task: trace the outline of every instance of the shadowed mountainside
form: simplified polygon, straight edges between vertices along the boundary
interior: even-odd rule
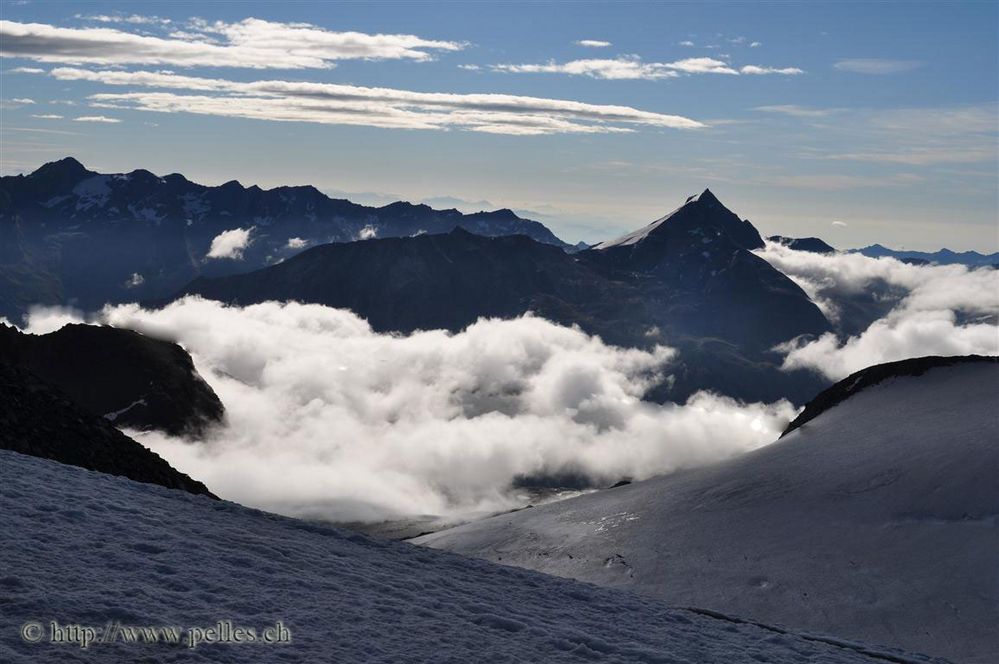
[[[139,482],[155,484],[215,498],[203,484],[176,470],[160,457],[120,432],[104,418],[86,412],[59,390],[25,370],[0,361],[0,448],[109,474],[123,476]]]
[[[148,337],[137,332],[104,326],[71,324],[49,334],[35,335],[21,333],[15,328],[0,323],[0,361],[22,367],[61,390],[92,415],[105,417],[118,426],[140,429],[159,429],[175,435],[200,433],[206,426],[221,420],[224,414],[223,405],[209,385],[197,374],[190,356],[177,344]]]

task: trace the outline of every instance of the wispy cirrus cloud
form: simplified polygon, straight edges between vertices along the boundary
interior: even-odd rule
[[[186,76],[163,72],[94,71],[76,68],[55,68],[50,74],[58,79],[92,81],[114,86],[127,86],[196,92],[201,94],[181,94],[159,91],[93,94],[89,98],[91,106],[173,113],[181,112],[278,121],[292,121],[414,129],[451,129],[511,135],[536,135],[566,133],[605,133],[633,131],[636,126],[683,129],[704,128],[705,124],[686,117],[645,111],[625,106],[591,104],[566,100],[499,94],[466,94],[417,92],[398,89],[275,80],[247,82]]]
[[[66,28],[47,24],[0,21],[0,55],[60,64],[205,66],[265,69],[329,69],[339,60],[363,59],[368,60],[403,59],[422,61],[433,59],[433,52],[462,50],[466,44],[459,42],[427,39],[413,35],[330,31],[310,24],[273,22],[254,18],[248,18],[234,23],[195,21],[185,30],[174,31],[164,36],[145,35],[107,27]]]
[[[573,43],[577,45],[588,48],[603,48],[612,46],[611,42],[599,40],[588,39],[579,40]]]
[[[840,71],[872,75],[883,75],[901,73],[917,69],[923,65],[922,61],[867,58],[857,58],[853,59],[844,59],[836,62],[833,67]]]
[[[116,124],[121,122],[121,120],[116,118],[99,115],[90,115],[88,116],[81,116],[74,118],[74,121],[79,122],[99,123]]]
[[[541,64],[499,64],[490,66],[495,71],[514,73],[552,73],[589,76],[595,78],[610,80],[632,80],[636,79],[651,80],[678,77],[683,74],[764,75],[768,74],[789,75],[801,74],[804,70],[794,67],[779,68],[748,65],[737,67],[724,60],[707,57],[687,58],[670,62],[644,62],[636,57],[621,57],[612,59],[583,59],[560,63],[553,61]]]
[[[830,116],[839,111],[839,109],[824,109],[807,107],[791,104],[783,104],[779,105],[769,105],[756,107],[751,110],[773,113],[802,118],[817,118]]]
[[[164,18],[157,16],[150,16],[134,14],[118,14],[86,15],[76,14],[75,18],[86,21],[91,21],[101,23],[123,23],[137,25],[168,25],[172,23],[171,19]]]

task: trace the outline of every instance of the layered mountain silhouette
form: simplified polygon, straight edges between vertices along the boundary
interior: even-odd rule
[[[999,253],[984,254],[974,251],[956,252],[945,248],[935,252],[929,252],[898,250],[891,249],[879,244],[875,244],[858,249],[851,250],[851,252],[859,253],[872,258],[890,257],[914,264],[937,264],[941,265],[962,264],[971,267],[981,267],[986,266],[999,267]]]
[[[144,169],[125,174],[99,174],[70,157],[44,165],[29,175],[0,177],[0,315],[17,321],[31,304],[70,304],[83,308],[96,308],[102,304],[169,295],[199,275],[220,275],[251,270],[281,261],[308,246],[336,241],[345,242],[361,238],[445,233],[459,227],[484,236],[523,234],[554,246],[569,247],[539,222],[523,219],[507,209],[470,214],[401,202],[377,208],[330,198],[311,186],[282,187],[266,190],[232,181],[216,187],[202,186],[177,173],[160,177]],[[214,238],[226,230],[252,229],[242,257],[206,259]]]
[[[512,317],[531,312],[562,324],[575,324],[613,344],[644,348],[659,343],[680,347],[683,359],[655,399],[682,399],[697,389],[712,388],[740,398],[808,398],[825,384],[813,374],[779,372],[778,357],[769,351],[775,344],[800,335],[818,335],[832,328],[824,316],[795,283],[750,251],[764,244],[755,228],[723,206],[708,190],[636,233],[572,254],[522,235],[488,238],[457,229],[447,234],[338,243],[315,247],[272,267],[245,274],[195,280],[177,295],[195,294],[225,302],[244,305],[271,300],[292,300],[348,308],[366,318],[377,332],[441,328],[459,330],[483,316]]]
[[[163,459],[116,429],[111,422],[82,408],[65,393],[25,369],[0,362],[0,448],[109,474],[122,476],[137,481],[214,497],[203,484],[176,470]]]
[[[133,331],[103,326],[72,324],[45,335],[25,334],[0,322],[0,361],[26,370],[61,391],[89,414],[106,419],[117,426],[139,429],[159,429],[174,435],[198,434],[207,426],[222,419],[224,412],[222,403],[208,384],[197,374],[190,356],[177,344],[151,338]]]

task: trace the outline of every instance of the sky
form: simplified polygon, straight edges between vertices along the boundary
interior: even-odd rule
[[[15,175],[69,154],[101,172],[178,172],[207,185],[236,179],[247,185],[313,184],[327,193],[374,205],[401,199],[470,211],[506,207],[541,221],[567,241],[597,242],[646,224],[707,187],[766,234],[821,237],[840,249],[878,243],[905,249],[999,251],[999,5],[994,2],[761,3],[247,2],[21,2],[0,2],[0,172]]]

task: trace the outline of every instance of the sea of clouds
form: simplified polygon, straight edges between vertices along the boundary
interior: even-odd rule
[[[667,377],[675,351],[662,346],[650,351],[610,347],[594,336],[529,315],[513,320],[482,320],[458,334],[432,330],[401,336],[377,333],[352,312],[316,305],[274,302],[239,308],[190,296],[157,311],[130,305],[105,307],[98,321],[179,342],[192,354],[196,367],[225,403],[228,421],[197,442],[156,432],[129,433],[224,498],[284,514],[318,516],[339,521],[373,521],[427,515],[454,519],[521,506],[524,496],[510,486],[522,476],[578,475],[599,487],[626,478],[641,479],[680,468],[708,464],[774,441],[795,412],[790,403],[744,405],[722,396],[698,394],[683,405],[660,405],[640,400],[647,389]],[[43,334],[74,319],[64,310],[40,309],[32,313],[26,331]]]
[[[270,302],[243,308],[189,296],[156,311],[132,304],[106,307],[90,321],[136,330],[183,344],[227,408],[226,421],[197,442],[148,431],[130,434],[226,499],[284,514],[366,522],[430,516],[447,522],[524,505],[526,497],[515,485],[524,477],[575,476],[597,487],[715,462],[773,442],[796,412],[791,403],[744,404],[722,396],[700,392],[684,404],[659,405],[641,400],[651,387],[668,378],[677,351],[664,347],[647,350],[617,348],[579,330],[528,315],[514,320],[481,320],[460,333],[427,331],[404,335],[378,333],[352,312],[316,305]],[[758,253],[801,285],[834,322],[855,297],[874,292],[887,312],[854,336],[832,334],[783,344],[785,370],[817,370],[833,380],[872,364],[922,355],[999,354],[999,271],[958,266],[917,266],[853,254],[819,255],[770,244]],[[82,317],[63,308],[34,309],[25,331],[45,333]]]

